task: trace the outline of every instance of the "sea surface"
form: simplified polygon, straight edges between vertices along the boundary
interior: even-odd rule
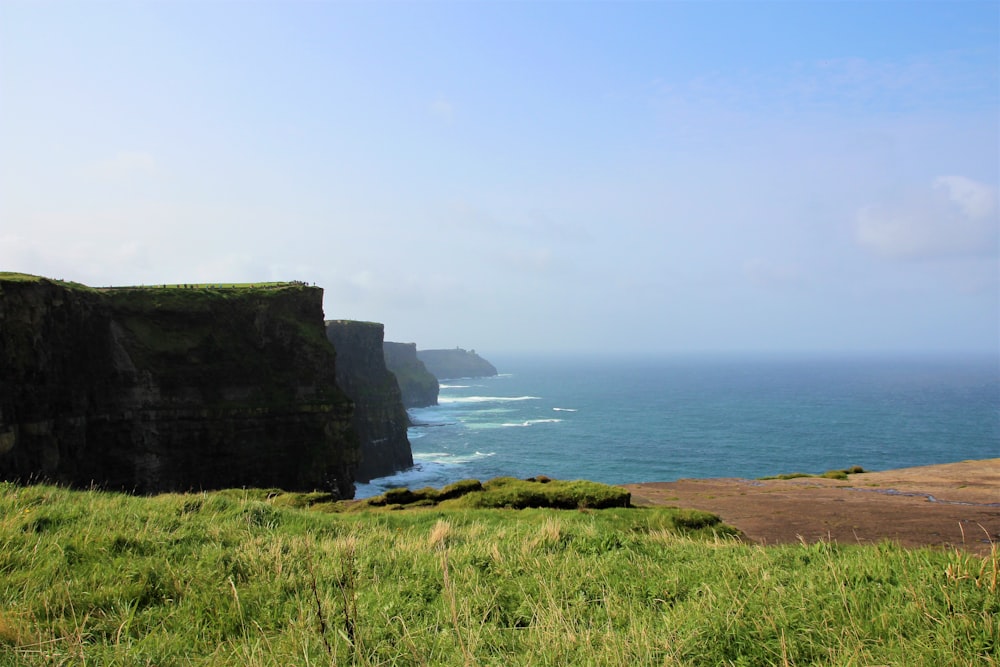
[[[501,373],[497,377],[442,380],[438,406],[410,410],[409,437],[415,461],[414,469],[357,486],[359,499],[396,487],[440,487],[461,479],[544,475],[560,479],[588,479],[612,484],[708,477],[753,477],[790,472],[816,473],[859,465],[870,471],[1000,456],[1000,360],[994,357],[879,358],[875,357],[780,358],[708,357],[633,359],[551,357],[490,358]]]

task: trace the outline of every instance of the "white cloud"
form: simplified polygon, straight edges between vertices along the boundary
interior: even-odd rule
[[[962,176],[941,176],[930,187],[890,202],[865,206],[858,211],[856,218],[856,240],[864,248],[885,257],[900,259],[907,259],[996,254],[1000,227],[997,211],[995,188]]]
[[[943,176],[936,179],[934,187],[947,192],[948,197],[962,209],[967,217],[976,220],[987,220],[996,213],[996,194],[993,188],[965,177],[959,176]]]

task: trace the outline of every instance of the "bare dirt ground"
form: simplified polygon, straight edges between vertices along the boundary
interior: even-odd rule
[[[630,484],[625,486],[632,494],[633,505],[667,505],[705,510],[717,514],[726,523],[742,531],[748,539],[763,544],[825,541],[868,544],[889,540],[905,546],[937,546],[966,549],[985,556],[993,543],[1000,543],[1000,458],[849,475],[849,479],[798,478],[787,480],[753,480],[734,478],[684,479],[673,482]]]

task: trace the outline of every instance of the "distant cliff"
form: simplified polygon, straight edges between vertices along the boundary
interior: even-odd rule
[[[251,486],[304,490],[323,489],[345,498],[353,497],[359,444],[351,425],[352,403],[335,383],[335,355],[323,332],[322,290],[296,283],[255,287],[169,287],[102,290],[30,276],[0,273],[0,479],[43,479],[66,484],[148,492]]]
[[[337,383],[356,403],[353,422],[360,440],[360,461],[357,472],[357,481],[365,482],[412,467],[413,462],[410,444],[407,438],[408,418],[396,378],[387,368],[383,352],[384,326],[378,323],[343,320],[326,321],[326,334],[337,353],[336,372]]]
[[[468,377],[485,377],[497,375],[497,369],[490,363],[478,355],[472,350],[467,351],[460,348],[453,349],[427,350],[417,350],[417,356],[437,379],[446,379]]]
[[[416,345],[411,343],[384,342],[383,347],[384,357],[387,368],[395,375],[402,395],[403,404],[407,408],[432,406],[438,404],[439,384],[435,377],[417,357]]]

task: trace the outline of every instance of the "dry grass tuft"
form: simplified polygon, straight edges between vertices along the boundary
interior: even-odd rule
[[[433,549],[445,549],[447,546],[447,541],[452,531],[452,527],[450,523],[442,519],[437,521],[431,530],[428,540],[428,545]]]

